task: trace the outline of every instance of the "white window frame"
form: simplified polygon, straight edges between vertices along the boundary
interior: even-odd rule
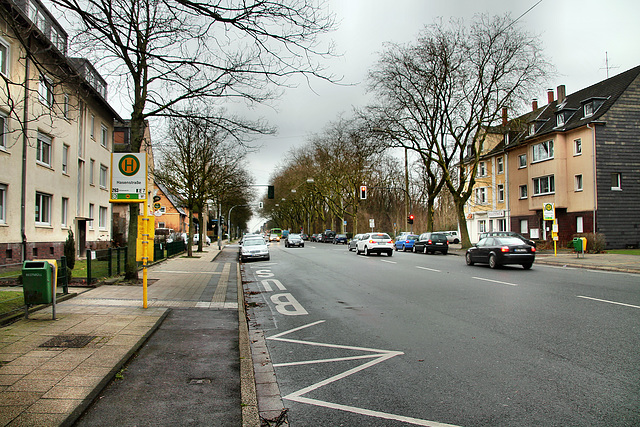
[[[582,174],[578,174],[574,176],[575,191],[578,192],[584,191],[583,190],[583,176]]]
[[[525,184],[519,186],[519,198],[520,200],[527,199],[528,197],[528,186]]]
[[[69,198],[65,197],[62,197],[61,202],[61,226],[64,228],[68,227],[68,216]]]
[[[504,172],[504,157],[501,156],[497,158],[497,174],[503,174]]]
[[[576,232],[579,233],[584,233],[584,218],[581,216],[577,216],[576,219]]]
[[[547,175],[545,176],[533,178],[533,196],[540,196],[544,195],[555,194],[555,180],[554,175]]]
[[[6,224],[7,219],[6,215],[7,209],[6,211],[7,195],[7,185],[3,184],[0,184],[0,224]]]
[[[102,147],[108,148],[108,130],[106,126],[102,124],[101,125],[101,140],[100,142]]]
[[[64,174],[68,174],[68,164],[69,156],[70,146],[66,144],[63,144],[62,157],[62,171]]]
[[[522,234],[524,235],[529,233],[528,220],[526,219],[521,219],[520,222],[520,234]]]
[[[497,201],[501,203],[504,202],[505,196],[505,191],[504,184],[498,184],[497,187]]]
[[[478,177],[486,177],[487,175],[487,173],[486,162],[482,161],[478,164],[477,178]]]
[[[36,155],[36,162],[47,166],[51,168],[52,160],[52,138],[45,134],[38,132],[37,138]]]
[[[88,215],[90,219],[88,221],[87,219],[88,228],[91,230],[95,229],[93,223],[95,222],[93,221],[94,215],[94,204],[90,203],[89,206],[89,215]]]
[[[582,146],[581,139],[579,138],[574,140],[574,156],[578,156],[582,155]]]
[[[90,137],[95,140],[95,115],[91,114],[90,119]]]
[[[532,163],[535,163],[544,161],[549,160],[554,158],[554,140],[549,140],[533,145],[532,146]]]
[[[93,186],[95,185],[95,161],[94,159],[90,159],[89,168],[89,184]]]
[[[480,233],[482,233],[486,232],[487,229],[486,224],[486,220],[478,220],[478,229]]]
[[[619,173],[612,173],[611,176],[611,189],[613,190],[620,191],[622,190],[621,183],[621,174]]]
[[[589,102],[584,105],[584,117],[589,117],[593,115],[594,111],[594,107],[593,102]],[[589,109],[590,111],[587,110]]]
[[[102,230],[107,230],[107,228],[108,208],[104,206],[99,206],[99,229]]]
[[[488,203],[487,198],[487,187],[477,187],[475,191],[476,204],[479,205],[484,205]]]
[[[36,225],[46,225],[50,226],[51,224],[52,195],[46,193],[36,192],[35,207],[35,221]]]
[[[519,169],[526,168],[527,166],[527,155],[526,153],[518,156],[519,167],[518,167]]]
[[[564,113],[558,113],[556,116],[556,127],[559,127],[564,125],[565,123],[565,118]]]
[[[39,86],[39,90],[40,100],[42,103],[50,108],[53,107],[54,101],[53,84],[50,78],[43,74],[40,74]]]
[[[69,119],[70,103],[70,97],[69,95],[65,93],[64,95],[63,110],[63,116],[65,119]]]
[[[507,231],[506,224],[506,218],[496,219],[497,229],[497,231]]]
[[[108,180],[108,167],[104,165],[100,164],[99,182],[100,188],[105,189],[107,188]]]
[[[10,46],[4,39],[0,37],[0,74],[1,74],[7,77],[9,76],[10,56]]]

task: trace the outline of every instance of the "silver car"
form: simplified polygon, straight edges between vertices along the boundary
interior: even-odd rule
[[[269,243],[265,242],[262,238],[252,238],[250,239],[245,239],[240,247],[240,252],[239,256],[241,261],[246,261],[250,259],[261,259],[270,260],[270,256],[268,247]]]
[[[357,241],[365,234],[356,234],[352,239],[348,241],[348,249],[349,251],[356,250],[357,248]]]

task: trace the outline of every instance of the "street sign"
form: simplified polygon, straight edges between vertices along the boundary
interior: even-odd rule
[[[555,214],[554,203],[543,203],[543,220],[551,220],[551,221],[555,220]]]
[[[375,227],[375,223],[374,219],[370,219],[369,222],[369,227],[373,229]]]
[[[111,165],[110,202],[115,203],[139,203],[147,200],[147,170],[146,153],[112,153]]]

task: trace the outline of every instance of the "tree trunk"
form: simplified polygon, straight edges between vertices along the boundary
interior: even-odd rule
[[[466,202],[466,198],[464,201],[456,197],[455,203],[458,222],[460,230],[460,237],[462,248],[467,248],[471,246],[471,244],[464,211],[464,207]]]

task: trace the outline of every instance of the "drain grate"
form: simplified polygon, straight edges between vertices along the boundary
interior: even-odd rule
[[[83,348],[93,340],[97,336],[81,335],[59,335],[47,341],[38,347],[55,348]]]

